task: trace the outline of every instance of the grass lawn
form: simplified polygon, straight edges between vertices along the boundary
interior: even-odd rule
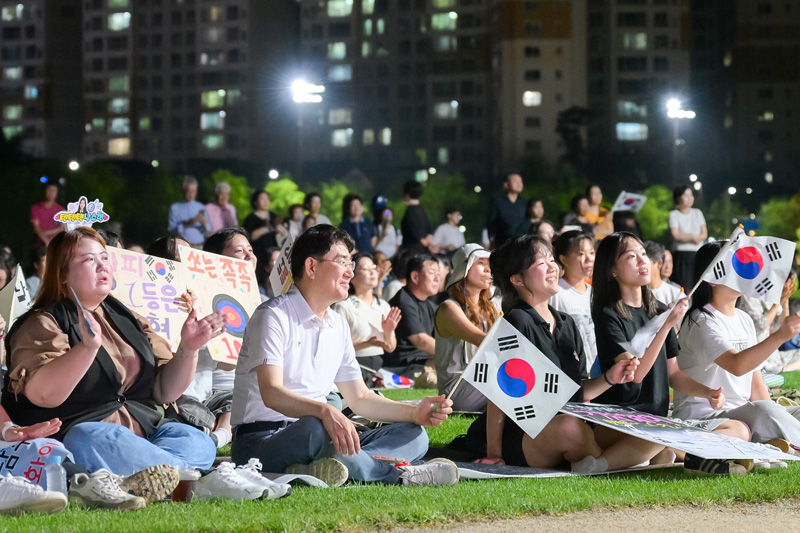
[[[425,525],[481,519],[506,518],[547,513],[564,513],[581,509],[676,504],[690,502],[696,504],[766,501],[800,497],[800,464],[791,463],[789,469],[752,472],[745,476],[710,478],[691,477],[676,469],[627,475],[546,479],[522,479],[462,482],[454,487],[400,487],[351,485],[327,490],[298,487],[289,498],[268,502],[197,502],[190,504],[155,504],[142,511],[127,514],[70,508],[62,514],[49,516],[0,517],[0,531],[18,532],[35,531],[76,531],[130,532],[142,527],[146,533],[220,530],[233,531],[369,531],[404,525]],[[430,430],[432,446],[441,446],[466,429],[472,418],[455,416],[442,427]],[[398,399],[419,398],[419,391],[392,391],[389,396]],[[786,388],[800,388],[800,372],[787,376]]]

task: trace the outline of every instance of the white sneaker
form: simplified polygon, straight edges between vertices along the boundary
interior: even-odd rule
[[[260,462],[257,458],[251,458],[247,464],[238,466],[235,470],[238,474],[252,483],[265,489],[262,498],[267,500],[280,498],[287,495],[291,494],[292,488],[290,484],[280,484],[268,479],[261,474],[262,466]]]
[[[436,458],[422,465],[416,466],[406,466],[397,468],[401,471],[400,477],[402,485],[427,485],[431,486],[444,485],[455,485],[459,479],[459,473],[458,468],[455,463],[447,459],[440,458]]]
[[[0,476],[0,514],[15,515],[23,512],[56,513],[62,511],[67,505],[67,496],[59,492],[46,491],[39,486],[22,477],[13,477],[8,473],[4,476]]]
[[[76,505],[97,508],[124,510],[136,510],[144,508],[147,502],[144,498],[130,494],[121,489],[115,476],[105,469],[101,469],[91,474],[80,473],[73,476],[70,481],[69,494],[69,501]]]
[[[251,482],[240,474],[234,467],[233,462],[223,462],[211,472],[198,480],[194,490],[194,497],[201,499],[222,498],[236,500],[255,500],[262,497],[265,488]]]

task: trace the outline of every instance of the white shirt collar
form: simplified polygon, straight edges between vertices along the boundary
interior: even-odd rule
[[[316,315],[310,307],[302,294],[296,286],[293,286],[286,294],[288,299],[291,303],[295,310],[300,323],[302,324],[315,319],[320,321],[319,317]],[[325,315],[321,321],[325,327],[332,327],[334,324],[334,318],[330,309],[326,309]]]

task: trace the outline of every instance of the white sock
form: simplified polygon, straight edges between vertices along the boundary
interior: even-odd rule
[[[217,439],[217,448],[221,448],[228,444],[231,440],[231,433],[228,429],[224,428],[219,428],[213,432]]]
[[[608,469],[608,461],[603,457],[599,457],[587,456],[576,462],[572,463],[571,468],[572,472],[585,474],[606,472]]]

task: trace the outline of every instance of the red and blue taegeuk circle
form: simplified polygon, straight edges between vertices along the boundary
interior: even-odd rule
[[[223,314],[226,320],[225,326],[228,333],[238,338],[242,338],[248,322],[249,322],[249,316],[240,303],[232,297],[227,295],[219,294],[214,297],[212,303],[213,312]]]
[[[755,246],[748,246],[739,249],[733,254],[732,261],[732,266],[737,275],[745,279],[751,280],[757,277],[761,272],[764,266],[764,261],[761,253]]]
[[[166,268],[164,264],[160,262],[157,262],[154,267],[156,273],[160,275],[160,276],[164,276],[166,273]]]
[[[633,205],[635,203],[635,199],[633,198],[626,198],[623,203],[625,204],[623,205],[629,206]]]
[[[529,363],[523,359],[513,358],[504,362],[497,371],[497,382],[501,390],[510,397],[519,398],[525,396],[533,389],[536,377],[533,369]]]
[[[395,385],[400,386],[411,386],[411,381],[409,378],[396,374],[392,374],[392,381]]]

